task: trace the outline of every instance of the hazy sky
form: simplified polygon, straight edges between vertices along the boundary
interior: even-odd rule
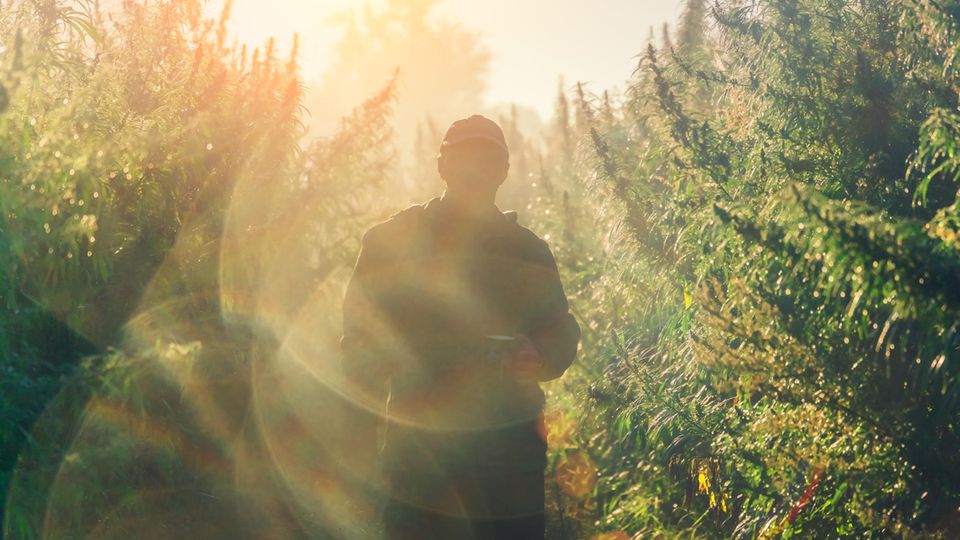
[[[591,89],[600,90],[621,84],[630,75],[645,44],[649,27],[654,26],[658,34],[664,22],[674,23],[683,0],[600,0],[588,1],[536,0],[440,0],[435,11],[436,16],[458,21],[481,34],[483,42],[493,54],[487,97],[488,104],[515,102],[536,108],[545,119],[549,116],[556,93],[558,77],[563,75],[568,85],[578,80],[590,83]],[[384,0],[234,0],[232,29],[241,40],[252,45],[260,44],[270,36],[275,36],[282,51],[289,49],[290,37],[295,31],[300,35],[302,67],[306,81],[318,79],[325,68],[331,46],[339,35],[328,19],[341,10],[366,4],[380,5]],[[207,12],[219,13],[224,0],[206,0]]]

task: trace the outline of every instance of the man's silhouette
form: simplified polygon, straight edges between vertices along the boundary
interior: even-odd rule
[[[570,312],[554,259],[546,243],[516,221],[516,213],[502,213],[494,204],[496,192],[507,176],[510,154],[498,124],[478,114],[453,123],[445,134],[438,157],[438,171],[448,186],[443,196],[405,210],[367,231],[344,301],[342,348],[347,394],[357,407],[347,427],[355,473],[372,479],[371,463],[377,463],[384,506],[384,532],[388,539],[469,538],[542,538],[544,534],[544,476],[546,446],[542,430],[543,393],[537,383],[559,377],[574,360],[581,330]]]

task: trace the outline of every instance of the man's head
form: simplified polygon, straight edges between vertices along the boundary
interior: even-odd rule
[[[443,139],[438,157],[438,171],[448,186],[448,190],[485,196],[493,195],[506,178],[509,167],[509,153],[502,130],[494,121],[480,115],[474,115],[467,118],[455,121],[448,129]]]

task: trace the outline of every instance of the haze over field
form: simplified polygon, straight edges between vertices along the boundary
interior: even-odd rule
[[[243,43],[256,46],[275,36],[280,51],[289,51],[294,31],[299,35],[303,77],[310,87],[316,86],[336,60],[337,42],[344,34],[348,12],[379,11],[402,5],[424,8],[433,4],[429,20],[434,23],[449,21],[477,34],[478,45],[491,53],[482,93],[483,104],[491,107],[511,103],[531,108],[545,121],[550,117],[560,75],[570,84],[581,80],[597,91],[623,85],[635,68],[651,27],[659,34],[663,25],[676,20],[681,8],[681,0],[605,0],[587,10],[581,2],[491,0],[485,3],[466,0],[413,1],[377,0],[365,2],[345,0],[278,0],[267,3],[257,0],[234,0],[230,27]],[[370,81],[360,93],[347,81],[339,81],[352,91],[324,107],[322,116],[312,107],[312,122],[319,122],[325,129],[335,126],[334,120],[377,89],[391,75],[391,68],[407,59],[393,57],[386,51],[380,54],[384,66],[375,73],[366,74]],[[219,14],[223,0],[208,0],[205,10],[211,15]],[[360,48],[371,44],[360,42],[350,53],[362,55]],[[400,109],[408,97],[401,82]],[[409,83],[408,91],[417,84]]]
[[[521,517],[551,540],[621,540],[647,538],[960,538],[960,108],[960,0],[618,0],[587,2],[532,0],[236,0],[229,16],[222,0],[11,0],[0,7],[0,537],[28,540],[71,538],[324,538],[376,540],[399,520],[383,501],[471,518]],[[452,120],[480,112],[486,117],[455,124],[446,147],[439,143]],[[499,484],[493,491],[470,487],[480,475]],[[412,452],[386,450],[403,438]]]

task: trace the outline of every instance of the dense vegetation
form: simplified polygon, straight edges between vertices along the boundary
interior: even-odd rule
[[[621,97],[579,86],[561,89],[551,126],[542,136],[519,133],[515,118],[502,118],[512,151],[513,177],[503,197],[554,249],[584,335],[579,362],[562,380],[549,384],[550,535],[557,538],[740,537],[952,538],[960,535],[960,291],[960,214],[955,196],[960,168],[960,2],[919,0],[689,0],[676,31],[644,50],[628,91]],[[0,363],[0,488],[6,493],[2,529],[9,538],[309,536],[364,537],[371,509],[357,507],[336,470],[340,457],[335,343],[340,294],[363,229],[423,193],[401,185],[389,129],[394,80],[342,121],[336,136],[304,142],[295,51],[284,61],[270,47],[250,53],[230,45],[222,21],[205,21],[196,2],[126,3],[111,20],[86,3],[14,2],[0,13]],[[407,174],[431,174],[421,155]]]

